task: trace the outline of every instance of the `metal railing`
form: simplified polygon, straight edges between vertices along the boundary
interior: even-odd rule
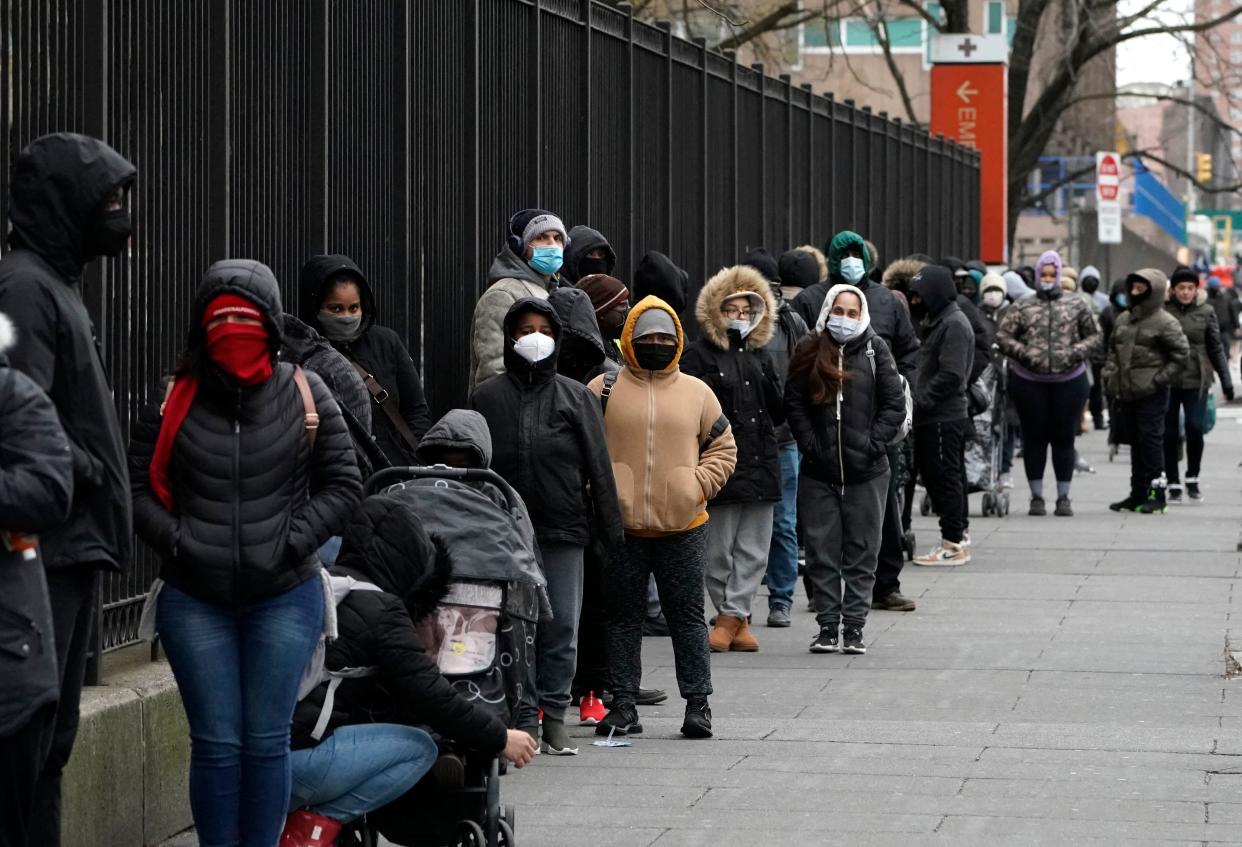
[[[179,351],[195,284],[210,261],[228,256],[254,257],[271,265],[280,280],[287,310],[296,312],[298,267],[308,255],[329,250],[352,255],[376,284],[381,320],[407,340],[436,410],[464,401],[470,316],[512,211],[539,205],[605,232],[616,249],[623,279],[645,250],[662,249],[688,270],[695,285],[753,245],[816,244],[844,226],[866,233],[887,258],[915,251],[974,256],[978,229],[978,154],[847,101],[820,96],[633,19],[628,8],[589,0],[115,0],[0,0],[0,203],[7,202],[10,164],[25,143],[46,131],[71,130],[102,136],[139,167],[133,207],[137,232],[129,256],[93,265],[84,283],[124,422],[133,419]],[[101,646],[105,651],[134,642],[141,597],[158,568],[150,552],[140,548],[127,575],[107,578],[102,601]]]

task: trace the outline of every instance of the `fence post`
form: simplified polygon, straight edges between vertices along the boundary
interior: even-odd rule
[[[470,29],[469,84],[473,100],[468,110],[468,124],[467,128],[469,161],[467,178],[468,194],[467,224],[472,231],[466,236],[469,247],[466,263],[467,277],[473,286],[479,286],[483,277],[482,267],[481,220],[481,116],[479,104],[481,93],[481,0],[473,0],[470,7]],[[407,103],[412,92],[407,92]]]
[[[814,109],[814,96],[811,84],[805,83],[800,86],[805,95],[807,108],[807,154],[804,171],[806,175],[808,191],[807,199],[806,231],[809,236],[804,243],[810,243],[817,229],[817,206],[816,202],[817,191],[814,148],[815,138],[814,130],[816,117]],[[791,241],[799,241],[803,239],[791,233]]]
[[[671,21],[661,19],[656,25],[664,32],[665,70],[665,136],[664,155],[665,229],[665,239],[666,249],[672,252],[673,246],[673,138],[673,37],[671,33]]]
[[[731,85],[731,130],[730,135],[732,172],[732,201],[730,205],[732,216],[732,235],[730,247],[735,257],[739,240],[739,192],[738,187],[739,173],[738,152],[739,144],[738,135],[739,131],[738,112],[738,64],[736,54],[731,55],[730,79]]]
[[[701,129],[700,142],[701,162],[700,195],[700,236],[703,274],[706,275],[710,267],[710,246],[708,234],[708,177],[709,173],[708,158],[708,108],[709,84],[707,40],[703,37],[697,37],[693,39],[700,52],[700,107]]]
[[[837,134],[835,93],[827,90],[823,95],[828,103],[828,154],[825,160],[828,164],[827,174],[828,198],[827,207],[829,215],[827,226],[822,228],[821,232],[825,231],[829,234],[835,233],[837,221],[836,216],[836,183],[834,165],[836,161],[836,142]],[[818,233],[815,238],[819,237]]]
[[[635,175],[635,149],[637,144],[635,120],[634,69],[634,24],[633,7],[628,3],[620,3],[617,8],[627,15],[625,28],[626,46],[626,105],[628,149],[626,158],[627,164],[627,221],[628,229],[627,248],[630,252],[629,266],[632,272],[638,258],[635,252],[635,198],[636,194]]]
[[[794,143],[793,138],[793,88],[790,74],[779,74],[785,88],[786,126],[785,184],[784,192],[786,197],[785,210],[785,229],[784,238],[780,239],[786,247],[792,238],[793,228],[793,209],[792,204]]]
[[[582,99],[585,111],[585,118],[582,123],[583,135],[582,140],[585,162],[585,220],[590,223],[594,223],[592,203],[593,194],[592,139],[591,131],[593,112],[592,89],[592,46],[593,42],[592,25],[592,12],[594,0],[582,0],[582,13],[584,46],[583,51],[583,64],[581,73],[582,83]]]
[[[766,82],[764,72],[764,63],[751,63],[751,68],[758,76],[757,84],[759,97],[759,154],[757,166],[759,181],[760,214],[759,227],[759,237],[760,241],[758,245],[738,245],[739,251],[742,246],[761,246],[767,242],[768,206],[766,168],[767,137],[766,116]],[[734,261],[738,258],[735,254]]]
[[[534,37],[530,41],[531,50],[528,59],[528,68],[534,71],[533,91],[542,92],[542,0],[533,0],[532,12],[533,16]],[[535,140],[535,206],[543,207],[543,135],[542,120],[533,120]]]

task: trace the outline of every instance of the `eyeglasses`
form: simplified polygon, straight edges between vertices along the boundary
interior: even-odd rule
[[[722,308],[721,313],[728,318],[740,318],[747,319],[753,316],[754,313],[749,309],[742,309],[730,306]]]

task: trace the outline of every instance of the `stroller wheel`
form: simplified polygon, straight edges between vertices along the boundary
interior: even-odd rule
[[[1008,493],[1003,493],[997,496],[997,502],[996,513],[998,517],[1005,517],[1009,514],[1010,504],[1010,497]]]
[[[458,833],[456,847],[488,847],[486,837],[482,828],[477,822],[469,819],[464,819],[458,822]]]
[[[932,509],[931,499],[929,494],[924,493],[920,502],[920,514],[925,517],[930,516]]]
[[[502,814],[502,819],[508,823],[511,828],[515,827],[515,817],[516,813],[514,805],[510,804],[504,807]]]
[[[903,538],[903,546],[907,560],[912,560],[914,556],[916,548],[916,536],[912,529],[904,533]]]
[[[983,517],[988,517],[994,512],[993,503],[993,496],[991,492],[984,492],[982,499],[981,509]]]
[[[508,821],[501,821],[499,828],[499,843],[500,847],[516,847],[516,842],[512,826]]]

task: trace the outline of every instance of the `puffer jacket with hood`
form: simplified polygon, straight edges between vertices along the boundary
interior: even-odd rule
[[[818,320],[816,333],[803,343],[820,346],[832,303],[841,293],[850,292],[858,296],[863,306],[857,330],[839,349],[839,364],[849,376],[835,398],[824,404],[815,403],[805,374],[791,374],[786,386],[785,401],[788,419],[802,455],[801,473],[825,483],[842,486],[871,480],[889,470],[887,450],[899,431],[905,416],[905,394],[895,362],[887,346],[871,327],[867,300],[856,286],[838,285],[830,290]]]
[[[478,386],[471,395],[468,406],[484,416],[490,430],[493,450],[492,467],[524,498],[539,541],[587,545],[592,519],[598,531],[619,554],[623,541],[620,509],[598,400],[584,385],[557,373],[557,353],[565,337],[559,317],[548,301],[529,298],[518,301],[507,313],[504,324],[506,372]],[[512,336],[519,318],[530,311],[543,315],[552,326],[558,342],[551,356],[533,364],[516,352]]]
[[[360,268],[347,255],[314,255],[301,268],[302,320],[318,330],[318,316],[322,302],[337,282],[346,277],[358,285],[363,316],[358,337],[352,341],[330,342],[337,350],[371,374],[387,393],[384,405],[394,407],[417,439],[430,427],[430,416],[420,376],[408,352],[395,331],[376,324],[377,308],[372,287]],[[414,463],[414,450],[407,446],[384,409],[373,396],[371,402],[372,431],[381,450],[392,465],[405,465]]]
[[[332,672],[348,668],[373,668],[374,675],[341,681],[336,692],[325,738],[342,726],[380,722],[422,726],[487,755],[501,752],[507,741],[506,725],[491,708],[458,692],[426,651],[416,626],[432,614],[447,592],[451,573],[448,558],[439,555],[412,506],[395,497],[379,495],[366,499],[348,527],[333,576],[348,576],[382,590],[351,590],[337,606],[339,636],[326,646],[325,667]],[[325,681],[297,704],[292,720],[291,745],[294,750],[317,745],[310,736],[320,716],[329,686]]]
[[[22,331],[22,341],[8,352],[11,367],[30,377],[53,402],[73,454],[74,502],[68,521],[41,534],[41,551],[46,566],[53,569],[78,564],[92,564],[115,570],[127,568],[131,552],[132,521],[124,440],[91,318],[83,302],[80,281],[84,265],[99,253],[91,234],[108,194],[134,181],[135,167],[101,140],[69,133],[42,136],[25,148],[14,163],[9,208],[11,250],[0,261],[0,307]]]
[[[361,488],[352,439],[332,394],[317,375],[306,371],[320,423],[313,449],[306,430],[304,401],[294,379],[295,366],[277,362],[269,379],[254,388],[239,388],[210,364],[205,352],[205,332],[196,316],[190,335],[189,355],[198,385],[192,404],[176,436],[167,470],[173,511],[164,507],[151,486],[149,469],[162,422],[159,404],[145,407],[133,432],[129,460],[136,528],[140,536],[163,558],[162,579],[200,600],[231,606],[243,605],[280,594],[319,574],[318,547],[345,529]],[[260,307],[270,331],[280,332],[282,310],[277,282],[269,268],[254,260],[230,259],[211,265],[197,291],[193,311],[198,317],[213,298],[224,293],[238,294]]]
[[[584,385],[601,373],[618,371],[620,366],[608,356],[609,343],[604,340],[589,296],[583,290],[572,287],[561,287],[551,293],[548,298],[562,324],[563,332],[557,357],[557,372]]]
[[[914,421],[916,425],[966,421],[968,408],[966,393],[974,363],[975,335],[968,320],[957,304],[957,292],[951,275],[947,268],[929,265],[920,270],[911,280],[911,293],[920,299],[926,310],[925,332],[919,354],[918,374],[912,387],[914,398]]]
[[[506,338],[503,327],[505,317],[516,302],[525,298],[547,299],[549,292],[562,284],[559,276],[546,277],[537,272],[506,244],[493,260],[487,275],[488,288],[480,298],[473,313],[471,329],[471,379],[470,386],[472,390],[490,378],[505,373]]]
[[[1024,370],[1038,376],[1067,374],[1089,362],[1101,343],[1099,329],[1089,304],[1081,297],[1057,287],[1038,291],[1035,296],[1011,304],[997,332],[997,345],[1002,353],[1013,360],[1020,374]]]
[[[1009,306],[1005,282],[1000,276],[994,273],[987,273],[983,278],[980,289],[980,309],[983,313],[995,326],[999,326]],[[1000,296],[1000,303],[994,306],[987,303],[987,295],[991,292],[997,292]]]
[[[1118,317],[1111,335],[1107,360],[1103,373],[1105,388],[1109,396],[1131,402],[1151,396],[1160,390],[1175,385],[1190,356],[1189,344],[1178,320],[1163,308],[1168,292],[1168,281],[1165,273],[1157,269],[1141,269],[1127,277],[1127,287],[1136,279],[1146,282],[1150,289],[1149,294]]]
[[[5,354],[17,340],[12,323],[0,313],[0,533],[35,534],[53,530],[69,516],[72,503],[73,467],[69,443],[50,400],[28,376],[8,366]],[[38,710],[58,700],[59,681],[51,610],[43,565],[36,551],[29,559],[0,542],[0,572],[3,576],[3,589],[0,593],[0,706],[0,739],[22,728]]]
[[[830,286],[849,283],[840,273],[840,263],[851,247],[860,249],[863,259],[865,276],[856,284],[868,301],[872,328],[888,345],[902,374],[913,385],[917,369],[919,340],[909,315],[887,284],[874,282],[869,276],[874,267],[874,257],[861,236],[848,230],[835,235],[828,246],[828,260],[829,280],[807,288],[793,300],[793,307],[804,319],[808,327],[813,327],[818,320]]]
[[[737,447],[737,463],[732,477],[711,502],[718,504],[765,502],[780,500],[780,478],[777,428],[785,421],[780,377],[776,363],[765,347],[775,331],[776,305],[768,281],[754,268],[740,265],[722,270],[704,284],[697,301],[695,312],[702,336],[683,353],[680,364],[682,372],[699,378],[711,388],[731,424]],[[750,329],[745,335],[730,326],[730,320],[720,312],[724,301],[743,292],[751,303]]]
[[[1229,367],[1228,353],[1222,338],[1215,311],[1207,301],[1207,291],[1202,289],[1197,292],[1195,300],[1190,305],[1183,305],[1174,297],[1170,297],[1164,308],[1179,321],[1190,348],[1189,358],[1174,387],[1186,390],[1200,390],[1206,392],[1214,383],[1214,371],[1219,377],[1226,396],[1233,395],[1233,385]]]
[[[603,234],[585,225],[578,225],[570,229],[564,255],[563,267],[560,274],[569,285],[576,285],[583,277],[595,274],[611,274],[616,264],[617,259],[614,249]],[[588,253],[597,248],[603,250],[604,258],[600,260],[587,260],[586,264],[591,265],[598,261],[598,266],[583,266]]]
[[[649,295],[632,308],[622,332],[621,343],[626,366],[618,373],[604,416],[610,454],[626,531],[637,535],[656,536],[681,533],[707,522],[707,503],[725,486],[737,463],[737,450],[733,433],[714,393],[703,381],[680,371],[678,361],[685,345],[685,334],[673,308],[658,298]],[[659,372],[643,369],[635,356],[633,340],[634,325],[644,312],[657,308],[671,315],[677,332],[677,357]],[[597,397],[602,393],[605,377],[599,376],[587,386]],[[713,439],[712,430],[720,422],[724,429]]]

